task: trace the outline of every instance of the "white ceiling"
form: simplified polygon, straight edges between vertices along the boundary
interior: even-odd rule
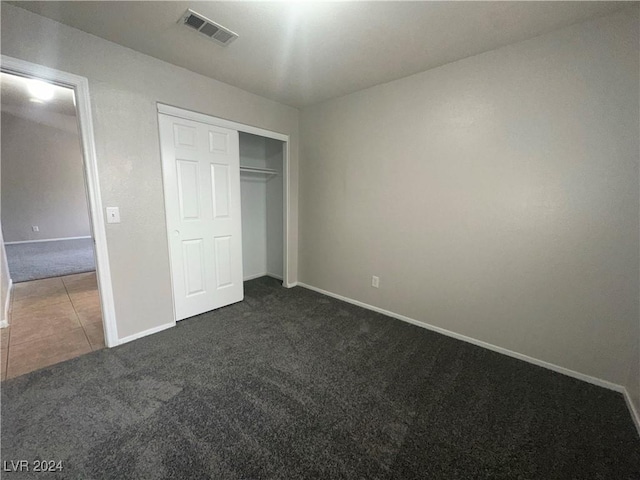
[[[505,45],[533,37],[590,18],[607,14],[630,5],[624,2],[356,2],[174,2],[131,2],[123,1],[55,2],[15,2],[18,6],[138,51],[263,96],[297,107],[301,107],[413,74]],[[227,47],[221,47],[199,34],[175,23],[188,7],[239,34],[239,38]]]

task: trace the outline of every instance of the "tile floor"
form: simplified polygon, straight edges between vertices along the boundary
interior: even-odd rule
[[[91,272],[15,284],[12,293],[10,313],[10,327],[1,330],[0,356],[1,360],[1,380],[8,379],[100,349],[105,347],[100,303],[95,272]]]

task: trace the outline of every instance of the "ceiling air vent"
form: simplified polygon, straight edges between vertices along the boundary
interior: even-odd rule
[[[221,45],[226,46],[235,40],[238,36],[237,34],[224,27],[193,11],[188,9],[177,22],[198,31],[201,34]]]

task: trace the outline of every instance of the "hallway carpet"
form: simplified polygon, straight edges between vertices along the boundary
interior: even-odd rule
[[[11,277],[14,283],[95,271],[94,247],[92,238],[88,238],[16,244],[6,244],[6,253]]]
[[[179,323],[177,327],[112,349],[103,350],[10,380],[2,384],[2,461],[43,459],[63,461],[63,472],[48,474],[47,478],[118,479],[527,479],[639,479],[640,467],[640,441],[622,395],[302,289],[283,289],[274,279],[262,278],[245,283],[245,301]],[[44,478],[43,474],[4,473],[3,478]]]

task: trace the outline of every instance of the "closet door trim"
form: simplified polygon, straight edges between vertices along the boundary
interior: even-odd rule
[[[177,117],[202,123],[213,124],[220,127],[237,130],[237,131],[279,140],[285,142],[289,142],[289,135],[271,131],[248,125],[243,124],[209,115],[158,103],[157,108],[158,112]]]

